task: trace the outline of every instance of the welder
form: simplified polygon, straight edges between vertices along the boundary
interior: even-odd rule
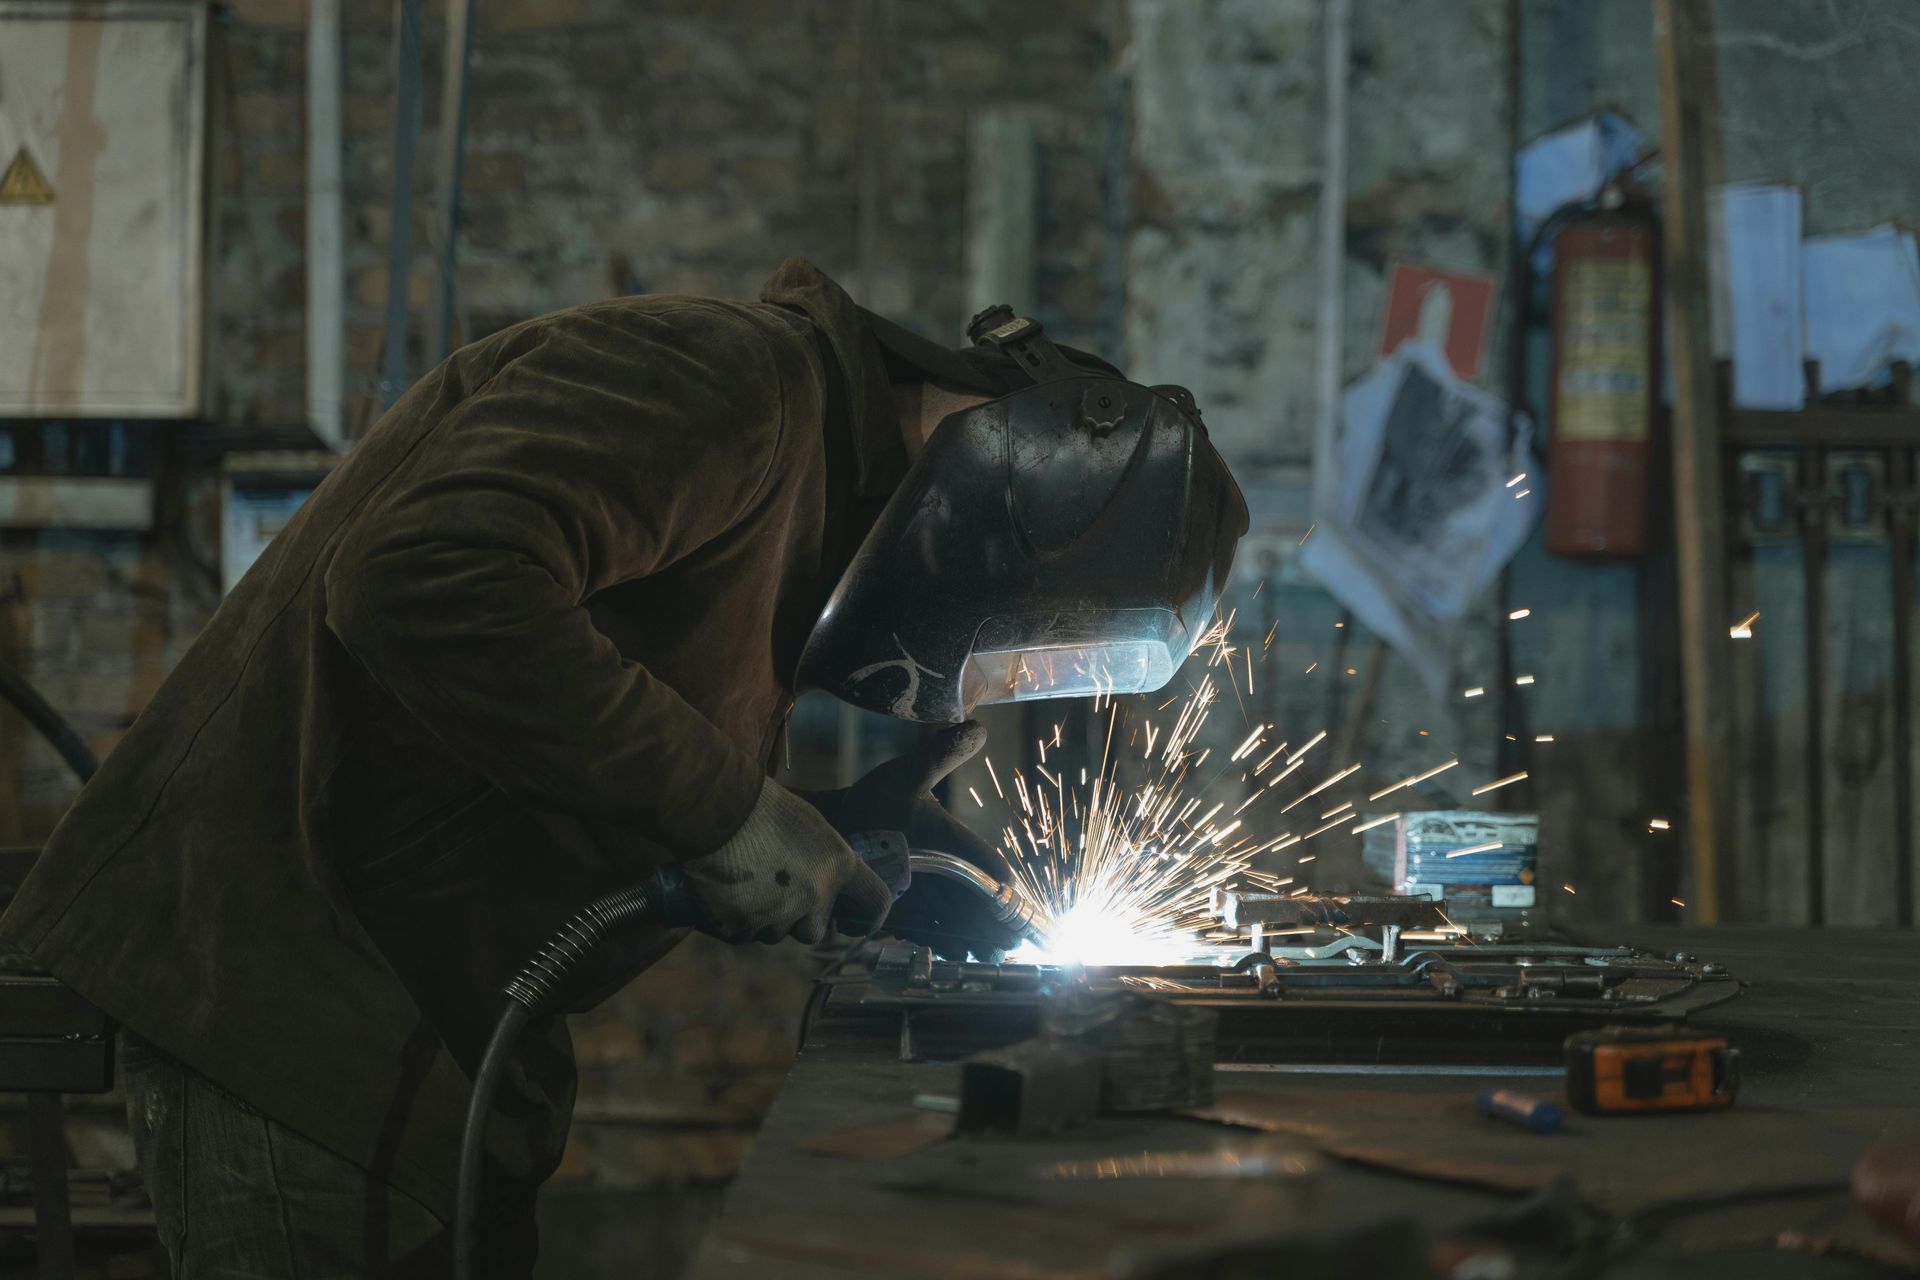
[[[949,350],[864,311],[814,266],[786,262],[753,304],[650,295],[587,305],[515,326],[461,350],[417,383],[353,448],[250,570],[66,816],[0,926],[0,934],[121,1023],[121,1079],[158,1226],[178,1274],[446,1275],[455,1155],[475,1064],[515,967],[581,903],[676,864],[711,933],[736,943],[873,932],[889,915],[892,893],[844,837],[879,825],[1006,875],[997,853],[943,810],[928,789],[981,745],[973,707],[1027,697],[1144,690],[1165,682],[1207,620],[1247,512],[1184,391],[1142,386],[1006,311],[975,325],[975,346]],[[558,1163],[575,1085],[565,1024],[553,1019],[520,1048],[487,1132],[484,1258],[489,1274],[526,1275],[533,1255],[532,1192]],[[795,693],[809,686],[932,727],[919,750],[840,793],[806,798],[767,776]],[[894,930],[986,954],[1010,940],[954,886],[914,886],[892,911]]]

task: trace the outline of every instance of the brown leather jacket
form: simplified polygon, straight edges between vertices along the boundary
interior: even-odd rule
[[[246,576],[63,821],[0,926],[4,937],[137,1033],[239,1098],[446,1213],[468,1080],[512,969],[567,915],[591,896],[722,844],[745,821],[785,721],[799,649],[838,573],[906,464],[879,350],[848,296],[808,262],[786,262],[754,305],[675,296],[626,297],[537,318],[463,349],[419,382],[352,450]],[[493,1128],[495,1176],[540,1180],[559,1158],[574,1080],[563,1027],[533,1049]]]

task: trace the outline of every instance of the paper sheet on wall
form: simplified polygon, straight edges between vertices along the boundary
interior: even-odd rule
[[[1900,359],[1920,366],[1920,257],[1913,234],[1888,223],[1865,231],[1811,238],[1802,245],[1806,353],[1819,361],[1821,393],[1885,386],[1890,381],[1890,363]]]
[[[1797,187],[1760,183],[1742,183],[1721,187],[1716,205],[1719,232],[1717,257],[1723,266],[1724,310],[1733,363],[1732,400],[1739,407],[1766,410],[1797,410],[1805,407],[1806,391],[1802,355],[1805,348],[1801,287],[1802,191]]]
[[[1608,180],[1633,164],[1641,155],[1643,144],[1639,130],[1623,116],[1613,112],[1602,112],[1542,136],[1522,147],[1514,157],[1514,203],[1517,228],[1523,243],[1529,242],[1542,223],[1561,206],[1596,195]],[[1534,262],[1536,271],[1545,271],[1551,264],[1551,247],[1543,245]]]
[[[1343,399],[1334,509],[1322,519],[1322,530],[1301,549],[1301,562],[1347,609],[1411,663],[1436,696],[1442,696],[1451,678],[1454,637],[1462,617],[1526,539],[1541,512],[1544,493],[1538,464],[1525,437],[1509,452],[1507,404],[1455,376],[1443,352],[1428,343],[1408,342],[1348,387]],[[1523,470],[1530,479],[1514,486],[1507,482]]]

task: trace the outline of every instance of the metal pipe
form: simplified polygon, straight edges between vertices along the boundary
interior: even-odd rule
[[[410,307],[412,185],[415,153],[421,118],[420,29],[420,0],[394,0],[394,119],[386,319],[380,395],[382,409],[392,406],[409,385],[407,347]]]
[[[1325,520],[1334,507],[1338,405],[1343,374],[1344,276],[1346,240],[1347,112],[1350,25],[1349,0],[1328,0],[1323,9],[1324,124],[1319,215],[1319,264],[1315,398],[1316,418],[1312,476],[1315,519]]]
[[[998,921],[1024,936],[1033,936],[1042,913],[1012,884],[1003,884],[980,868],[955,855],[931,850],[912,850],[909,855],[909,866],[914,875],[926,874],[963,884],[988,899]]]
[[[473,36],[470,0],[450,0],[447,15],[443,81],[439,120],[438,174],[440,230],[435,307],[427,361],[433,365],[445,359],[452,349],[455,286],[467,96],[467,83]]]
[[[1802,515],[1805,523],[1802,545],[1805,598],[1804,615],[1807,734],[1806,862],[1804,889],[1808,924],[1819,926],[1826,923],[1825,841],[1826,803],[1826,725],[1827,636],[1828,480],[1824,447],[1817,445],[1802,450]]]
[[[343,266],[341,52],[341,0],[312,0],[309,9],[309,34],[307,50],[306,367],[308,424],[315,436],[330,448],[343,451],[349,444],[345,428],[343,343],[345,279]]]
[[[49,704],[23,675],[8,663],[0,661],[0,698],[14,707],[48,742],[67,764],[83,785],[98,771],[99,760],[72,724]]]

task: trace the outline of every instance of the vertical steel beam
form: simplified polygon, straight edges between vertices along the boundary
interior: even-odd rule
[[[394,121],[385,338],[380,389],[382,408],[393,405],[409,384],[407,346],[410,313],[409,298],[414,161],[421,119],[420,28],[419,0],[394,0]]]
[[[343,263],[341,53],[341,0],[310,0],[307,58],[306,358],[308,426],[321,441],[337,450],[347,447],[343,354],[345,279]]]
[[[1895,923],[1905,928],[1914,925],[1915,833],[1913,726],[1913,616],[1915,604],[1915,456],[1911,447],[1898,447],[1888,450],[1888,525],[1892,582],[1892,632],[1893,654],[1894,868]],[[1895,368],[1895,404],[1900,407],[1911,405],[1911,370],[1903,363]]]
[[[427,354],[428,363],[437,364],[452,351],[455,286],[466,115],[468,70],[471,62],[473,31],[471,0],[448,0],[441,102],[438,119],[437,210],[440,221],[435,307]]]
[[[890,0],[862,0],[857,13],[858,76],[856,90],[854,259],[859,301],[869,307],[878,307],[881,204],[883,175],[885,50]],[[839,707],[838,738],[838,776],[841,784],[852,784],[862,773],[864,759],[862,712],[845,702]]]
[[[27,1094],[31,1173],[39,1280],[72,1280],[75,1274],[75,1249],[69,1192],[67,1143],[64,1131],[62,1096],[56,1092],[34,1092]]]
[[[1828,485],[1825,448],[1816,444],[1800,450],[1803,572],[1805,593],[1804,622],[1806,677],[1807,841],[1804,891],[1809,925],[1825,924],[1826,754],[1827,607]]]
[[[1338,406],[1343,375],[1344,273],[1346,250],[1348,100],[1351,20],[1348,0],[1326,0],[1322,7],[1324,107],[1318,235],[1319,245],[1315,385],[1316,418],[1313,463],[1313,509],[1317,520],[1333,509],[1337,467]]]

